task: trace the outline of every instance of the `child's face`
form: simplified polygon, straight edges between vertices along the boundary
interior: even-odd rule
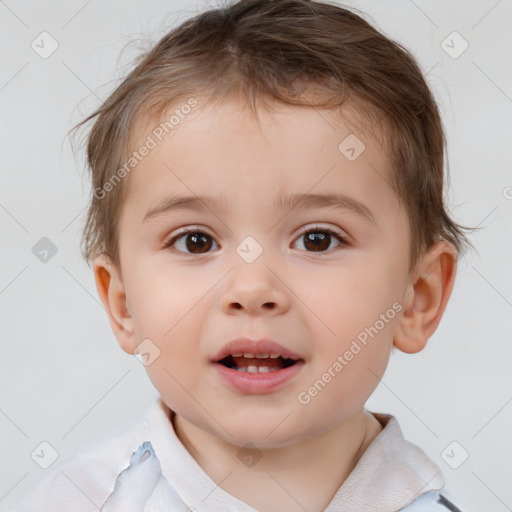
[[[377,141],[358,133],[366,149],[354,160],[361,148],[347,142],[338,147],[353,130],[341,122],[336,112],[281,105],[273,116],[261,110],[261,132],[247,107],[233,101],[219,107],[196,108],[143,159],[128,178],[127,198],[120,220],[121,293],[125,293],[128,307],[124,323],[126,332],[118,337],[124,349],[131,354],[142,340],[150,339],[161,354],[145,369],[167,405],[188,422],[222,439],[241,446],[249,440],[260,447],[284,445],[313,436],[341,424],[362,408],[385,371],[399,318],[409,303],[409,231],[407,219],[390,184],[389,162]],[[241,337],[268,338],[299,354],[304,361],[294,376],[270,392],[250,394],[234,389],[220,375],[211,359],[228,341]],[[367,216],[348,208],[275,206],[276,198],[298,194],[339,194],[365,205]],[[144,220],[149,210],[174,196],[209,197],[213,203],[201,209],[169,210]],[[184,226],[203,233],[202,237],[183,236],[171,247],[164,247]],[[347,242],[341,243],[325,229],[339,233]],[[316,237],[302,235],[303,228],[317,233]]]

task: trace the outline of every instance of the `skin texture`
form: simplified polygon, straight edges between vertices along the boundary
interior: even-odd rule
[[[173,425],[181,441],[210,477],[223,489],[261,511],[323,511],[380,429],[380,422],[363,406],[385,372],[392,346],[410,354],[422,350],[440,322],[455,280],[456,250],[449,242],[437,242],[409,274],[409,222],[389,184],[389,162],[378,140],[351,127],[350,118],[335,111],[280,105],[271,111],[260,109],[260,126],[239,100],[231,99],[215,107],[200,103],[131,173],[120,221],[120,269],[101,254],[94,261],[95,281],[116,338],[127,353],[133,354],[142,340],[148,338],[160,349],[160,356],[145,370],[167,405],[177,414]],[[299,373],[274,393],[246,396],[225,386],[211,364],[211,358],[225,343],[237,337],[270,338],[302,355],[306,363]],[[401,311],[306,405],[296,398],[322,376],[365,327],[371,326],[397,302]],[[274,197],[279,193],[343,193],[367,205],[375,219],[375,224],[354,213],[330,208],[274,208]],[[142,222],[147,210],[172,194],[224,197],[226,208],[205,208],[204,212],[172,211]],[[337,147],[352,132],[366,145],[362,155],[350,162]],[[331,236],[319,250],[302,234],[301,227],[322,234],[329,227],[347,240],[342,244]],[[235,250],[250,235],[262,247],[263,253],[249,265]],[[206,233],[205,245],[198,245],[186,234],[171,247],[162,246],[187,225]],[[236,455],[248,441],[256,446],[257,464],[247,467]]]

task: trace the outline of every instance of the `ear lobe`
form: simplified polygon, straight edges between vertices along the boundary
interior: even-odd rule
[[[457,252],[453,244],[447,241],[436,241],[428,251],[419,265],[410,284],[408,292],[404,299],[404,310],[394,337],[394,345],[400,350],[406,353],[416,353],[422,350],[439,325],[454,285],[457,261]]]
[[[124,285],[120,269],[110,261],[107,255],[101,254],[94,259],[93,266],[95,280],[98,293],[109,318],[109,322],[114,333],[122,349],[129,354],[133,354],[137,345],[132,316],[128,310]]]

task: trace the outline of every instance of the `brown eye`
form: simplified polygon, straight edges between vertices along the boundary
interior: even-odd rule
[[[301,234],[298,240],[304,239],[304,246],[308,252],[326,252],[332,242],[333,238],[337,240],[339,243],[337,247],[340,245],[345,245],[346,243],[345,239],[340,235],[334,231],[326,228],[315,227]]]
[[[212,246],[213,238],[208,234],[198,230],[189,229],[182,232],[178,235],[174,237],[168,242],[164,244],[165,249],[175,246],[178,248],[172,250],[188,254],[203,254],[209,252]]]

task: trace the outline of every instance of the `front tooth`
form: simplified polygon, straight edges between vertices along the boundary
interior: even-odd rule
[[[236,370],[244,372],[247,371],[253,373],[264,373],[277,371],[280,369],[276,368],[272,368],[267,366],[255,367],[257,366],[251,366],[247,367],[241,367]]]
[[[245,353],[242,355],[246,358],[253,358],[254,356],[254,354],[249,353]]]
[[[255,357],[258,358],[268,358],[269,356],[269,354],[256,354]]]
[[[279,356],[279,354],[270,354],[270,358],[278,358]]]
[[[238,353],[232,354],[232,357],[242,357],[243,355],[242,351],[241,353]]]

